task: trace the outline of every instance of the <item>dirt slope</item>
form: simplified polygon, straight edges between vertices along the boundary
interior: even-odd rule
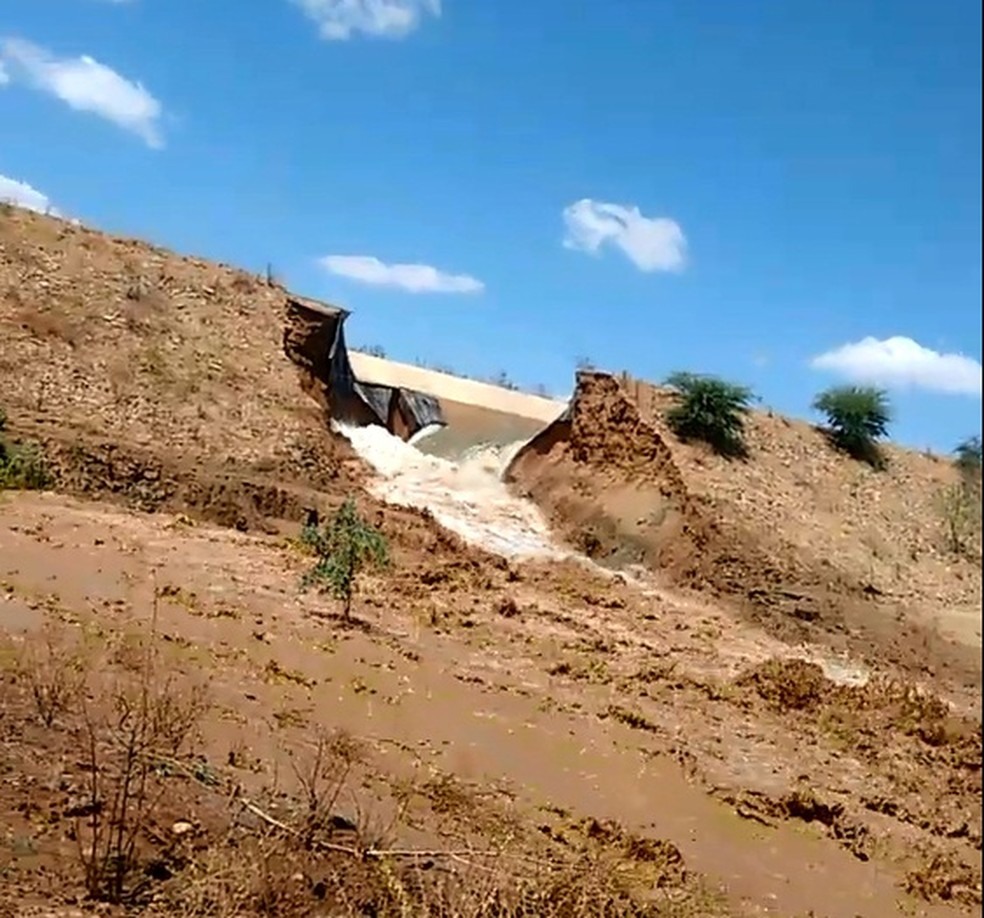
[[[938,667],[967,687],[980,688],[981,571],[978,557],[959,556],[946,549],[938,500],[941,488],[958,480],[951,463],[890,446],[888,471],[876,472],[833,451],[821,432],[803,423],[756,413],[750,418],[748,461],[728,461],[699,446],[680,443],[661,420],[671,396],[645,383],[601,373],[581,373],[568,418],[549,427],[518,454],[507,473],[516,486],[536,500],[568,540],[609,565],[642,564],[677,584],[737,600],[754,618],[785,638],[827,641],[871,658],[903,665],[912,673],[933,673]]]
[[[366,470],[326,429],[320,387],[284,357],[285,292],[236,271],[29,214],[0,211],[0,391],[15,432],[41,439],[56,473],[56,494],[0,494],[0,768],[7,778],[0,793],[0,914],[249,916],[407,915],[407,897],[429,899],[432,914],[883,916],[968,914],[981,904],[981,720],[941,703],[959,663],[955,650],[923,630],[893,644],[894,606],[865,592],[845,560],[832,578],[791,537],[767,542],[768,517],[740,530],[714,498],[729,470],[671,441],[611,379],[585,377],[568,428],[556,427],[527,453],[524,481],[569,529],[593,532],[592,552],[650,561],[699,593],[638,584],[577,563],[510,563],[463,544],[418,510],[388,506],[359,490]],[[112,908],[88,902],[79,842],[101,810],[86,760],[91,721],[110,722],[96,752],[113,780],[116,692],[141,676],[146,646],[155,648],[178,689],[205,682],[212,697],[197,746],[175,753],[148,777],[162,797],[136,830],[140,900]],[[391,543],[392,570],[361,581],[353,624],[345,626],[330,599],[297,588],[309,561],[289,539],[306,506],[331,506],[350,492]],[[370,748],[337,797],[320,804],[314,840],[298,770],[323,732],[342,727]],[[87,678],[46,726],[36,691],[79,676]],[[517,873],[536,875],[523,912],[498,907]],[[838,641],[866,651],[868,670],[829,652]],[[445,883],[471,891],[471,911],[445,905]],[[890,680],[897,658],[925,685]],[[745,600],[752,613],[740,616],[721,598]]]
[[[0,217],[0,366],[4,403],[14,425],[40,425],[40,433],[72,430],[73,436],[112,441],[121,450],[153,449],[179,460],[241,470],[294,465],[298,456],[314,454],[331,466],[345,461],[345,451],[324,433],[323,421],[315,404],[298,396],[298,370],[283,353],[285,291],[241,270],[186,257],[134,240],[116,238],[60,220],[6,207]]]

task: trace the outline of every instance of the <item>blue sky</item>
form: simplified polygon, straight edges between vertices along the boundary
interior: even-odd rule
[[[576,358],[655,380],[676,369],[711,372],[748,384],[776,409],[807,417],[813,393],[836,380],[874,381],[892,388],[898,440],[945,449],[981,428],[981,11],[976,0],[760,0],[720,4],[673,0],[241,0],[237,4],[179,0],[4,0],[0,23],[0,195],[51,207],[99,227],[260,271],[269,263],[293,289],[351,308],[350,341],[381,344],[396,359],[420,359],[484,376],[504,370],[520,384],[568,392]]]

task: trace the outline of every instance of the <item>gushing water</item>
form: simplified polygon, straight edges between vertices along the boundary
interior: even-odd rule
[[[374,496],[393,504],[423,508],[430,511],[438,522],[470,543],[505,557],[562,559],[571,555],[556,546],[538,509],[531,502],[512,495],[502,480],[502,473],[522,442],[503,447],[489,445],[472,448],[457,462],[425,454],[379,426],[357,427],[335,423],[336,430],[350,442],[355,450],[378,474],[368,488]]]

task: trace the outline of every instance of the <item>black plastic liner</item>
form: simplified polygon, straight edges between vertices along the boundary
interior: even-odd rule
[[[287,304],[288,320],[284,338],[284,350],[294,362],[308,370],[325,384],[332,416],[340,421],[362,425],[377,424],[408,441],[424,427],[446,424],[440,402],[432,396],[409,389],[361,382],[355,377],[349,357],[344,334],[344,322],[349,312],[310,301],[291,299]]]

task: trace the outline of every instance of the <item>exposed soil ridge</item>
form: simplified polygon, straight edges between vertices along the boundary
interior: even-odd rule
[[[658,421],[656,410],[640,411],[639,387],[605,372],[579,372],[574,395],[566,415],[533,438],[516,456],[505,474],[508,481],[542,508],[558,535],[602,564],[614,567],[642,565],[677,587],[698,589],[734,601],[757,622],[788,641],[819,640],[840,650],[851,648],[864,657],[874,640],[892,662],[923,674],[930,645],[963,685],[981,684],[976,649],[951,644],[915,618],[904,624],[905,603],[830,563],[824,554],[811,555],[775,538],[773,533],[743,522],[713,495],[694,486],[705,458],[677,441]],[[732,463],[729,473],[737,480],[755,473],[755,457],[748,463]]]
[[[741,551],[690,489],[663,434],[644,420],[617,377],[597,371],[579,372],[574,396],[566,416],[543,431],[517,454],[505,476],[540,504],[562,535],[600,562],[644,564],[669,574],[677,584],[728,591],[750,589],[750,574],[757,574],[758,588],[766,588],[781,578],[781,572],[745,538]]]

